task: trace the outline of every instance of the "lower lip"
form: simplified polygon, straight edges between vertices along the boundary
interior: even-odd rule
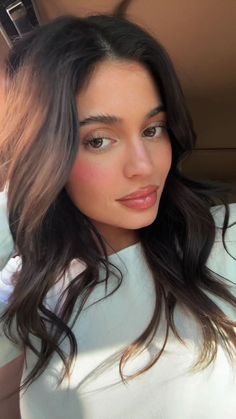
[[[150,194],[144,197],[134,199],[124,200],[119,200],[120,203],[125,206],[129,208],[138,209],[147,209],[152,207],[156,203],[157,199],[157,191],[155,191]]]

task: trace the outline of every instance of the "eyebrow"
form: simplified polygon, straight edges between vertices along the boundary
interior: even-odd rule
[[[122,122],[122,118],[112,115],[92,115],[88,117],[79,122],[80,127],[91,124],[102,123],[110,125],[110,124],[114,124]],[[165,112],[165,109],[163,105],[160,105],[151,110],[146,116],[145,118],[147,119],[157,115],[162,112]]]

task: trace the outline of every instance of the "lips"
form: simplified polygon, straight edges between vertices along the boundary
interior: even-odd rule
[[[120,201],[127,201],[137,199],[141,199],[146,197],[152,194],[157,191],[158,187],[153,185],[150,185],[148,186],[123,197],[117,200]]]

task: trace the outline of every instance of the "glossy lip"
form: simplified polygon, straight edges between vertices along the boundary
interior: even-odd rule
[[[140,199],[144,198],[157,191],[158,187],[159,186],[150,185],[148,186],[123,197],[117,200],[118,201],[126,201],[131,200]]]

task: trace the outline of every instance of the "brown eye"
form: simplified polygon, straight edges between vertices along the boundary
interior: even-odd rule
[[[83,142],[84,147],[89,150],[94,151],[102,151],[110,147],[114,140],[111,139],[104,136],[105,137],[93,137],[89,138]]]
[[[144,134],[147,136],[152,137],[155,135],[156,131],[156,127],[150,127],[144,130]]]
[[[161,134],[162,136],[165,129],[166,129],[166,125],[164,124],[159,124],[157,125],[151,126],[147,128],[143,131],[143,136],[149,137],[152,138],[157,138],[161,137]]]
[[[89,141],[90,146],[92,146],[94,148],[99,148],[101,147],[103,143],[103,139],[101,138],[95,138]]]

